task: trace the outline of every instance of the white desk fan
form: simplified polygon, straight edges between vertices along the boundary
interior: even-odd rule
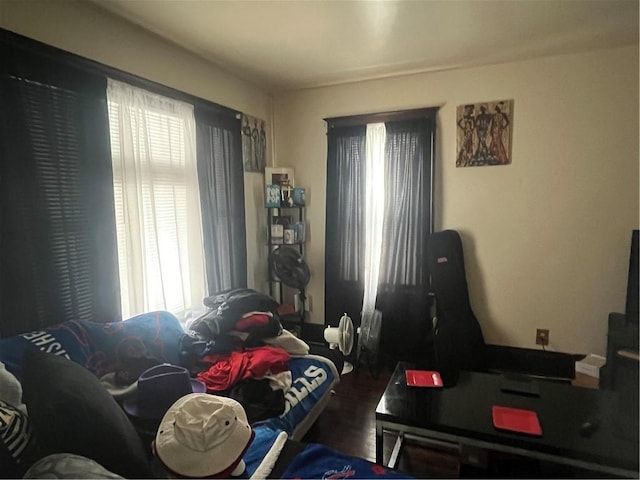
[[[355,342],[355,332],[353,323],[350,317],[345,313],[340,319],[338,327],[326,327],[324,331],[324,338],[329,344],[329,348],[333,349],[338,348],[343,355],[348,356],[351,352]],[[354,367],[350,362],[345,361],[343,367],[342,374],[350,373]]]

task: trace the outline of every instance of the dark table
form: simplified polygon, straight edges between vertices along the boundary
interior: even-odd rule
[[[444,388],[410,387],[406,385],[405,370],[414,367],[410,364],[399,362],[376,409],[376,462],[383,465],[383,431],[390,431],[399,433],[391,464],[401,449],[403,436],[415,437],[453,446],[459,450],[466,448],[505,452],[620,476],[639,478],[638,406],[629,409],[627,402],[623,402],[615,392],[588,389],[551,381],[537,380],[539,396],[529,396],[501,391],[503,375],[462,371],[453,378],[444,376]],[[536,411],[542,429],[542,437],[495,429],[491,410],[494,405]],[[597,428],[587,437],[580,429],[586,421],[597,422]]]

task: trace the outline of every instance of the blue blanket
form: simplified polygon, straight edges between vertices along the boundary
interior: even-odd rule
[[[86,364],[92,350],[91,340],[85,327],[81,322],[72,320],[40,330],[17,335],[0,341],[0,362],[4,363],[8,371],[12,373],[20,380],[22,359],[25,353],[30,350],[40,350],[44,352],[63,356],[82,365]]]
[[[251,443],[243,458],[246,465],[246,472],[247,476],[252,476],[258,467],[272,449],[275,441],[281,431],[265,425],[253,426],[254,438]],[[276,456],[280,452],[275,452]]]
[[[171,313],[164,311],[157,311],[139,315],[120,322],[104,323],[82,322],[92,341],[92,349],[91,354],[87,360],[85,366],[99,377],[127,363],[130,359],[143,356],[154,358],[161,362],[179,365],[179,341],[184,331],[178,319]]]
[[[179,338],[185,332],[176,317],[168,312],[159,311],[142,314],[124,321],[105,323],[96,323],[87,321],[71,320],[40,330],[26,333],[0,340],[0,361],[6,365],[7,370],[20,379],[22,358],[27,351],[37,349],[45,352],[63,356],[87,368],[99,377],[110,371],[127,358],[137,355],[145,355],[154,357],[163,362],[178,364]]]
[[[291,461],[282,475],[282,478],[297,479],[330,479],[351,478],[355,479],[414,478],[402,473],[382,466],[361,458],[346,455],[320,444],[310,443]],[[249,477],[255,474],[258,469],[261,475],[269,476],[284,444],[277,441],[280,430],[261,425],[254,428],[255,436],[244,457],[246,468],[245,474]]]
[[[268,419],[259,423],[276,430],[284,430],[290,437],[296,428],[305,418],[309,412],[331,386],[336,375],[327,360],[310,355],[302,357],[292,357],[289,362],[290,369],[292,376],[292,386],[285,394],[285,409],[282,415]]]
[[[412,478],[404,474],[360,458],[343,454],[320,444],[308,444],[304,450],[295,457],[283,474],[282,478],[292,479],[296,478],[305,479],[344,479]]]

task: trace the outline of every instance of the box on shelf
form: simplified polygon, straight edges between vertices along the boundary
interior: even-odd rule
[[[271,227],[271,243],[274,244],[283,244],[284,242],[284,226],[280,224],[272,224]]]
[[[296,239],[295,230],[291,228],[285,228],[284,231],[284,244],[294,244],[296,243]]]
[[[297,222],[293,224],[293,229],[295,233],[295,243],[305,243],[306,239],[305,227],[305,223],[303,222]]]
[[[293,204],[297,206],[305,206],[306,200],[306,189],[302,187],[295,187],[292,192]]]
[[[594,389],[599,389],[599,384],[600,368],[606,363],[606,359],[601,356],[593,354],[586,355],[586,357],[579,361],[575,362],[575,377],[572,383],[575,386]]]
[[[268,208],[280,207],[281,203],[281,194],[280,185],[270,184],[265,187],[266,196],[265,203]]]
[[[589,354],[583,359],[575,363],[575,369],[576,373],[581,373],[595,378],[599,378],[600,374],[600,368],[606,364],[606,358],[595,354]]]

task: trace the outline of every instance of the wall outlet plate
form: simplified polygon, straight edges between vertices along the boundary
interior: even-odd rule
[[[549,330],[547,329],[537,329],[536,332],[536,344],[545,346],[549,344]]]

